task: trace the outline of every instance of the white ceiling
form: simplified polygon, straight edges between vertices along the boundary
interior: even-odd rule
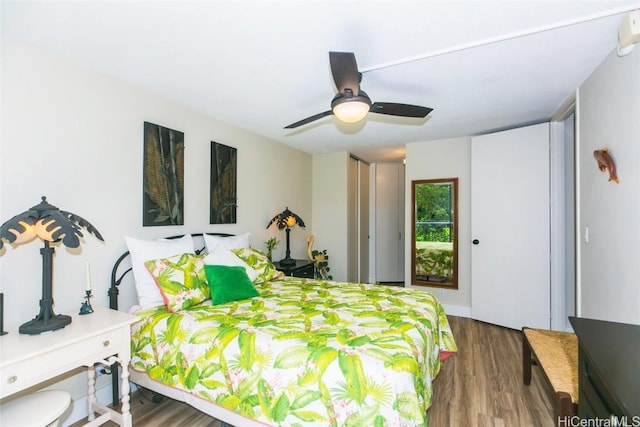
[[[405,143],[485,133],[548,119],[617,44],[617,30],[629,10],[640,8],[638,1],[319,1],[1,1],[1,36],[28,43],[72,58],[76,61],[224,121],[313,154],[346,150],[370,162],[402,159]],[[373,100],[430,106],[435,110],[424,120],[369,114],[365,121],[349,126],[330,116],[294,130],[284,130],[285,125],[328,109],[335,91],[329,66],[328,51],[353,51],[363,74],[361,86]]]

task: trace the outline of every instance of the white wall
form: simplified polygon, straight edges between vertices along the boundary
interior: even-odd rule
[[[578,203],[579,267],[578,312],[580,316],[630,323],[640,324],[640,197],[640,45],[629,56],[619,57],[613,51],[580,87],[578,93],[577,113],[578,133],[577,137],[579,198]],[[607,147],[616,164],[620,183],[609,182],[607,173],[599,171],[592,151]],[[588,226],[589,242],[585,242],[583,236]]]
[[[409,286],[411,282],[411,241],[412,213],[411,182],[415,180],[458,177],[458,245],[458,290],[447,290],[440,288],[432,288],[418,287],[435,293],[446,307],[449,314],[468,315],[471,307],[470,262],[471,246],[470,230],[471,218],[470,205],[471,137],[406,144],[405,191],[405,234],[407,238],[405,242],[405,283]]]
[[[84,243],[79,250],[57,249],[54,259],[54,288],[55,312],[59,314],[78,313],[85,285],[85,261],[91,262],[95,306],[108,306],[107,292],[112,264],[125,249],[124,235],[151,238],[194,232],[252,232],[251,245],[264,250],[264,241],[272,235],[283,241],[273,256],[278,260],[284,253],[284,234],[275,229],[265,230],[268,221],[287,206],[305,220],[307,227],[304,236],[312,232],[311,187],[312,160],[310,155],[221,122],[77,65],[67,60],[26,46],[13,43],[5,38],[2,47],[2,78],[0,166],[0,221],[4,221],[38,203],[44,194],[50,203],[84,217],[100,231],[105,239],[104,243],[85,233]],[[142,227],[142,200],[143,124],[144,120],[180,131],[185,133],[185,226]],[[0,253],[0,292],[4,292],[5,310],[5,330],[16,334],[18,326],[36,316],[41,295],[41,260],[38,241],[14,248],[7,246]],[[208,212],[210,140],[238,148],[238,223],[231,225],[210,225]],[[297,229],[292,232],[292,257],[306,258],[306,240]],[[131,286],[121,291],[121,307],[129,307],[134,301],[134,292]],[[72,390],[76,396],[87,392],[81,389]]]

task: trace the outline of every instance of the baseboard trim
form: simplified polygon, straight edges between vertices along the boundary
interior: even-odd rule
[[[471,318],[471,307],[452,305],[446,304],[442,304],[443,307],[446,314],[449,315],[461,317]]]

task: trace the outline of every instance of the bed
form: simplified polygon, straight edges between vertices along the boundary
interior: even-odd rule
[[[239,427],[254,426],[425,426],[428,422],[427,410],[433,399],[433,382],[446,358],[458,350],[442,306],[432,294],[419,290],[387,286],[284,277],[274,269],[253,281],[257,296],[216,304],[215,287],[210,298],[184,308],[169,304],[137,310],[139,321],[132,326],[132,355],[129,380],[143,387],[184,402],[224,422]],[[118,287],[129,270],[119,273],[127,256],[125,252],[114,266],[110,294],[112,308],[117,309]],[[258,251],[251,250],[252,259],[236,254],[258,271],[265,262]],[[209,276],[212,282],[219,279]]]

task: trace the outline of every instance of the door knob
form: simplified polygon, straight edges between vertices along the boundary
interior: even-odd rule
[[[478,239],[475,239],[471,242],[475,245],[478,245],[479,244],[479,240]]]

